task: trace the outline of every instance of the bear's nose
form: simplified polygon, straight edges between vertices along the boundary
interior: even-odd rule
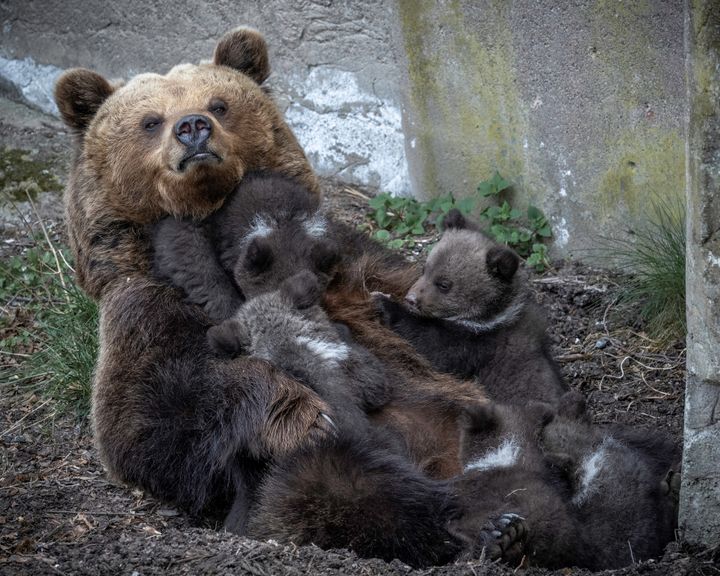
[[[414,292],[410,292],[406,295],[405,299],[406,303],[413,307],[416,307],[417,303],[417,296]]]
[[[212,124],[209,118],[203,115],[189,115],[180,119],[175,125],[174,129],[175,135],[178,141],[188,147],[192,146],[196,147],[208,139],[212,130]]]

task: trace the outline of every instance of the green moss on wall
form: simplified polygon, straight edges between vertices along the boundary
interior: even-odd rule
[[[492,7],[493,44],[481,44],[477,32],[467,26],[461,4],[457,1],[440,6],[431,1],[400,0],[399,6],[409,70],[411,98],[415,113],[413,132],[423,160],[422,169],[426,188],[435,192],[462,191],[445,189],[438,172],[450,170],[466,176],[471,183],[466,192],[472,192],[476,183],[490,176],[496,170],[515,176],[527,173],[523,145],[528,133],[528,117],[514,74],[512,38],[508,21],[508,3],[498,2]],[[440,35],[443,41],[430,41]]]
[[[599,0],[593,4],[591,26],[591,49],[598,78],[615,87],[617,101],[629,109],[641,108],[647,102],[648,94],[661,94],[664,88],[660,83],[661,74],[656,73],[663,67],[662,57],[658,49],[658,44],[661,40],[655,37],[656,31],[649,25],[651,8],[647,0],[636,0],[629,2],[614,0]]]
[[[598,186],[598,207],[601,214],[607,218],[625,213],[631,217],[642,216],[652,198],[667,199],[684,197],[685,191],[685,146],[683,137],[678,133],[656,129],[634,129],[622,135],[619,139],[607,143],[607,148],[610,152],[607,158],[607,169],[602,176]]]

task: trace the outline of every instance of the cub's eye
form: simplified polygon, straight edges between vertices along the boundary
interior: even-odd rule
[[[208,109],[213,115],[218,116],[223,116],[227,111],[227,105],[224,101],[220,100],[213,100],[210,104]]]
[[[152,132],[162,125],[163,119],[159,117],[153,116],[148,116],[143,119],[142,124],[144,131]]]
[[[448,293],[452,287],[452,282],[446,279],[442,278],[435,281],[434,283],[438,290],[442,293]]]

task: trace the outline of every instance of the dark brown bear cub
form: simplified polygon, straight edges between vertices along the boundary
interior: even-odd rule
[[[566,390],[558,368],[551,355],[542,312],[532,300],[524,274],[519,268],[519,257],[509,248],[496,244],[463,217],[458,210],[449,212],[445,222],[446,231],[428,256],[422,275],[407,293],[405,305],[378,294],[376,298],[386,324],[406,339],[438,369],[465,378],[476,378],[492,400],[520,404],[530,400],[553,402]]]
[[[519,565],[524,557],[530,564],[553,568],[586,564],[580,526],[568,506],[570,491],[564,476],[546,462],[538,446],[538,436],[553,414],[552,407],[543,403],[531,403],[524,407],[498,404],[468,409],[463,418],[461,456],[464,472],[453,480],[453,487],[460,499],[461,516],[450,524],[451,532],[466,543],[465,549],[475,558],[484,549],[492,555],[498,546],[503,547],[502,554],[511,564]],[[493,531],[503,534],[500,538],[492,539]]]
[[[560,398],[557,415],[539,434],[540,444],[546,459],[566,474],[571,488],[570,508],[582,527],[584,540],[593,552],[589,568],[615,568],[659,556],[666,544],[673,539],[677,516],[676,499],[679,477],[672,472],[679,467],[679,449],[660,432],[627,427],[618,424],[593,425],[585,411],[585,401],[580,393],[570,392]]]

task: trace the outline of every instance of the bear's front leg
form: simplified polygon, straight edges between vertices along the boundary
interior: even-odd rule
[[[273,394],[262,429],[262,437],[268,451],[276,457],[281,457],[306,444],[314,444],[331,435],[335,435],[337,430],[332,409],[313,390],[278,371],[274,384]]]

